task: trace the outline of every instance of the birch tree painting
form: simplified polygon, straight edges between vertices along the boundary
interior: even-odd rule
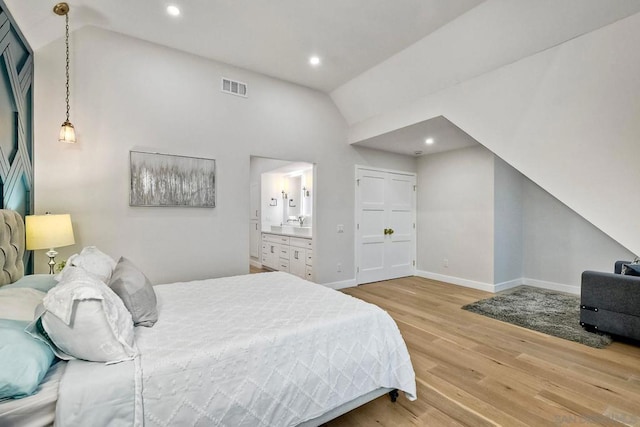
[[[173,206],[196,207],[215,207],[215,160],[182,156],[153,153],[130,151],[131,184],[130,193],[130,206]]]

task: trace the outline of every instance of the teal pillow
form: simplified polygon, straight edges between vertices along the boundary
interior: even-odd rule
[[[3,288],[24,288],[24,287],[36,289],[46,293],[58,283],[54,278],[54,275],[48,274],[34,274],[32,275],[26,275],[12,284],[4,286]]]
[[[54,355],[49,346],[33,337],[23,330],[30,322],[16,320],[0,319],[0,398],[19,398],[33,394],[47,372],[53,361]]]

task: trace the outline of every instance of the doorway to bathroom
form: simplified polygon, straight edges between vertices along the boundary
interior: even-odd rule
[[[314,165],[306,162],[251,156],[250,162],[250,261],[251,271],[275,270],[288,272],[310,280],[313,278],[313,248],[314,180]]]

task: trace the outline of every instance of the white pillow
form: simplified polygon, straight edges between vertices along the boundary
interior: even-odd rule
[[[95,246],[88,246],[82,249],[81,254],[74,254],[68,259],[64,269],[60,273],[55,276],[56,280],[60,281],[64,280],[65,271],[71,266],[79,267],[94,275],[104,283],[108,283],[109,280],[113,271],[116,266],[116,261],[106,254],[101,251]]]
[[[0,318],[25,321],[32,321],[34,318],[35,309],[43,300],[45,293],[31,288],[6,288],[0,290]]]
[[[70,267],[59,284],[47,293],[43,301],[44,311],[40,318],[42,326],[57,349],[56,354],[61,358],[67,360],[76,358],[90,361],[114,363],[131,359],[138,353],[134,344],[134,333],[132,317],[120,298],[96,277],[77,267]]]

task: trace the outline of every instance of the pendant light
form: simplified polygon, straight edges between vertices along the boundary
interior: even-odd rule
[[[66,56],[66,119],[63,123],[60,130],[59,139],[60,142],[72,143],[76,143],[76,139],[74,126],[69,120],[69,110],[70,112],[69,99],[70,94],[69,85],[69,18],[68,14],[70,9],[68,4],[64,2],[55,5],[53,9],[54,13],[60,16],[65,16],[65,34]]]

